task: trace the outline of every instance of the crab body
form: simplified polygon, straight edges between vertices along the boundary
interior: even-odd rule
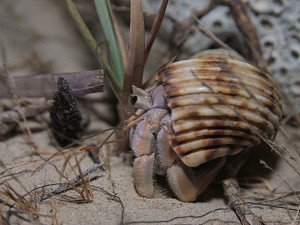
[[[157,72],[157,83],[149,89],[144,90],[133,87],[133,101],[135,107],[139,108],[133,120],[135,125],[131,127],[130,134],[131,147],[136,157],[134,163],[134,175],[138,194],[147,197],[152,197],[154,193],[154,174],[165,175],[174,194],[182,201],[193,201],[214,179],[219,171],[224,166],[226,155],[233,155],[260,143],[262,138],[273,140],[277,132],[281,116],[281,105],[278,91],[275,83],[270,76],[249,64],[236,53],[223,50],[209,50],[198,55],[193,59],[168,64]]]

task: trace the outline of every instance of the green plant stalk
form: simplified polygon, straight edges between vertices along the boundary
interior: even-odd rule
[[[99,57],[106,73],[112,84],[117,93],[120,94],[122,89],[123,82],[119,81],[108,62],[100,48],[98,47],[97,43],[79,13],[77,9],[72,0],[65,0],[65,3],[71,15],[77,26],[84,38],[86,42],[89,46],[97,58]]]
[[[108,43],[109,52],[113,67],[113,71],[114,71],[118,80],[122,85],[124,81],[124,66],[121,54],[121,52],[118,39],[115,33],[115,29],[112,21],[111,14],[110,2],[107,0],[94,0],[94,1],[99,19],[101,23],[102,29],[104,33],[106,39]]]

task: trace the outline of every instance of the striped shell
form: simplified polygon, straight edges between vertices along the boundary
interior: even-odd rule
[[[212,159],[223,156],[236,154],[261,142],[261,136],[267,139],[273,140],[277,132],[282,113],[279,92],[272,77],[246,62],[243,58],[236,53],[223,50],[210,50],[200,53],[193,59],[181,61],[169,64],[159,71],[157,79],[163,82],[164,94],[167,100],[171,113],[173,132],[170,141],[170,145],[179,156],[185,164],[191,167],[195,167]]]

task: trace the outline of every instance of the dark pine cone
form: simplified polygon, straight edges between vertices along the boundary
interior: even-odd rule
[[[61,146],[65,146],[80,138],[79,133],[83,130],[80,123],[82,119],[81,115],[78,109],[76,99],[75,99],[67,81],[63,78],[59,78],[57,85],[58,92],[54,95],[53,100],[54,100],[52,108],[50,109],[50,113],[52,124],[51,123],[52,130],[56,139]]]

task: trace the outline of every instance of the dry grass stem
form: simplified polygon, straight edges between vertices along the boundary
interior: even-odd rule
[[[300,202],[300,198],[299,196],[286,180],[277,172],[272,169],[266,162],[261,159],[260,162],[263,166],[276,174],[287,186],[295,195],[298,199]]]
[[[264,178],[259,176],[253,176],[251,177],[241,177],[237,179],[240,181],[245,181],[243,182],[238,182],[242,185],[249,186],[261,186],[266,187],[267,190],[271,192],[275,191],[274,190],[271,186],[269,182]],[[260,181],[259,183],[250,183],[248,182],[249,180]]]
[[[300,205],[299,204],[298,210],[291,224],[291,225],[295,225],[299,223],[300,221],[298,220],[299,216],[300,209]]]
[[[54,154],[48,158],[43,160],[45,161],[44,162],[36,168],[33,172],[34,173],[42,169],[46,164],[51,162],[51,160],[60,154],[61,154],[66,151],[69,151],[69,148],[77,144],[82,144],[83,140],[86,140],[99,135],[105,133],[109,131],[113,131],[108,135],[107,135],[105,139],[103,140],[101,146],[100,144],[99,148],[103,148],[102,147],[107,140],[109,140],[114,133],[119,130],[121,131],[124,129],[120,127],[111,127],[95,133],[91,135],[85,137],[80,141],[78,141],[75,143],[70,144],[63,148],[59,150]],[[80,146],[79,148],[81,148]],[[58,169],[57,171],[59,171]]]
[[[173,30],[171,36],[170,44],[169,47],[171,52],[171,56],[177,55],[180,49],[188,38],[189,38],[189,36],[192,31],[191,27],[195,22],[193,16],[196,15],[196,17],[200,19],[201,18],[209,12],[215,7],[215,1],[211,0],[201,9],[197,10],[192,14],[183,20],[181,21],[176,21],[173,26]]]
[[[130,35],[128,55],[126,67],[125,72],[124,82],[122,94],[122,102],[127,106],[128,97],[131,91],[132,84],[138,87],[142,87],[142,83],[144,64],[145,37],[144,22],[142,4],[141,0],[137,0],[135,1],[131,1],[130,14]]]
[[[54,200],[52,198],[51,205],[52,211],[51,215],[52,225],[59,225],[60,223],[58,221],[56,214],[56,204]]]
[[[155,39],[158,33],[160,27],[163,20],[168,3],[168,0],[163,0],[160,7],[159,11],[157,14],[151,30],[150,33],[150,34],[146,43],[144,59],[144,66],[145,66],[150,52]]]
[[[67,183],[52,191],[51,192],[50,194],[43,195],[39,197],[39,202],[41,202],[53,196],[53,195],[57,195],[62,193],[68,190],[72,187],[72,188],[82,194],[76,187],[84,177],[88,175],[97,170],[97,169],[102,167],[103,163],[103,162],[100,164],[95,164],[87,170],[85,171],[81,174],[71,180]],[[75,186],[75,189],[74,188]]]
[[[31,221],[38,221],[40,217],[45,217],[50,218],[51,216],[44,214],[40,213],[39,211],[39,207],[38,203],[35,203],[35,201],[29,201],[26,199],[16,191],[9,184],[5,184],[5,188],[2,190],[0,190],[0,193],[8,198],[14,204],[10,209],[14,208],[15,210],[16,211],[11,211],[10,213],[28,222]],[[29,217],[28,218],[21,216],[21,214],[27,215]]]
[[[193,17],[198,24],[201,28],[202,29],[197,28],[199,27],[193,26],[195,29],[195,30],[200,32],[206,36],[210,38],[215,42],[221,47],[230,51],[234,51],[234,50],[222,41],[216,36],[207,28],[204,25],[193,13],[192,15]]]

